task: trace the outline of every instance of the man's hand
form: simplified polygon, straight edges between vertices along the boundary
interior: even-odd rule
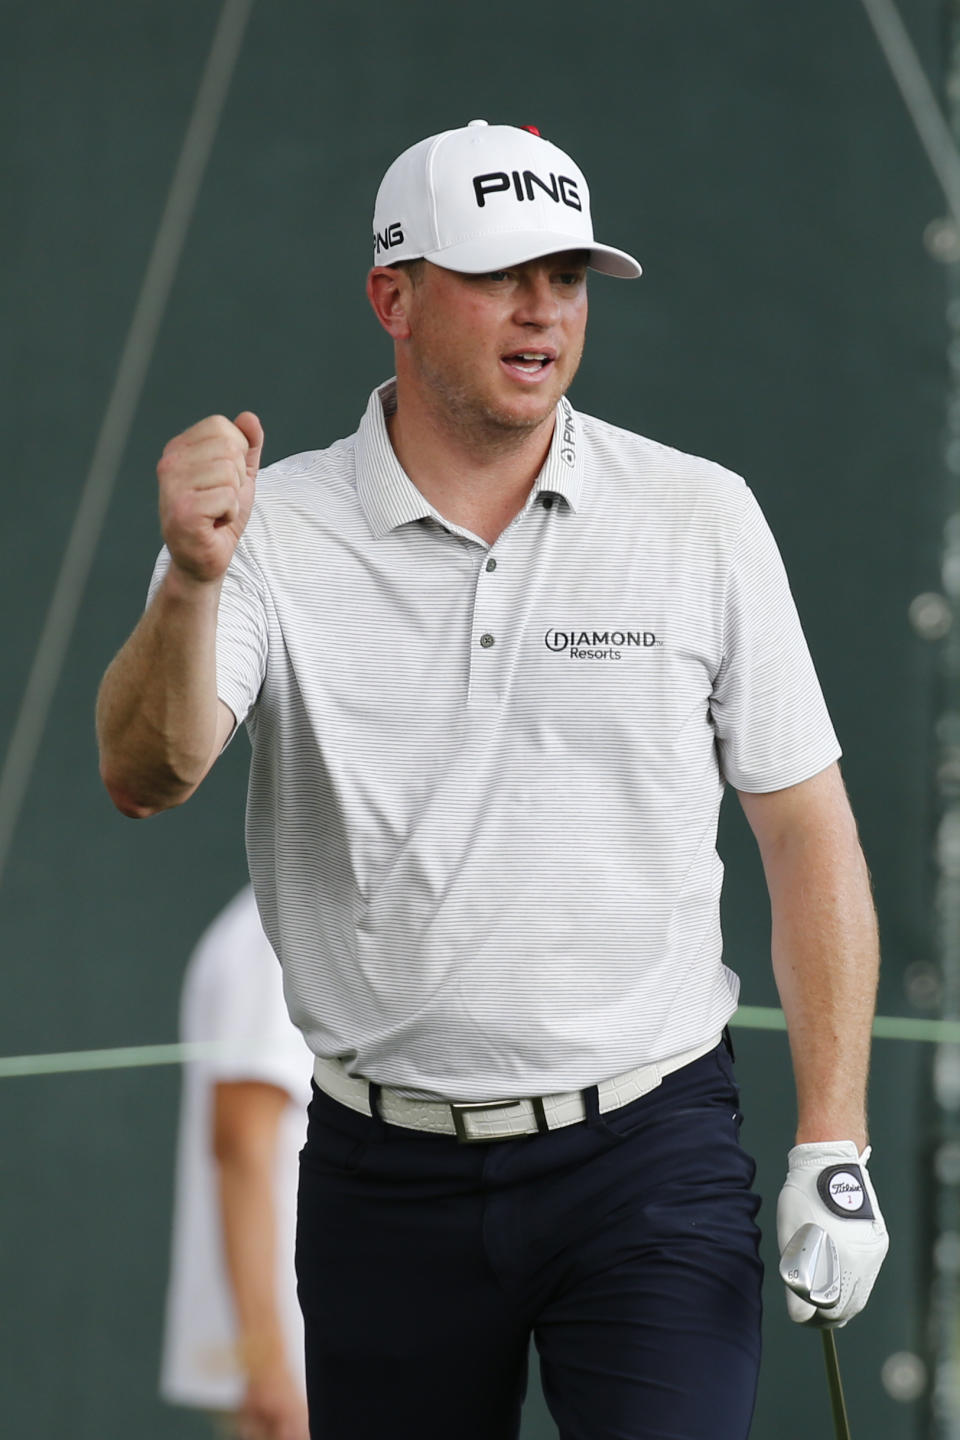
[[[777,1213],[778,1244],[781,1252],[802,1225],[812,1223],[826,1231],[836,1246],[841,1271],[839,1300],[833,1307],[817,1309],[786,1288],[788,1314],[793,1321],[819,1328],[842,1327],[865,1306],[888,1249],[888,1234],[866,1166],[870,1153],[869,1146],[861,1155],[853,1141],[798,1144],[789,1152],[787,1177],[779,1198]]]
[[[259,419],[252,412],[244,411],[232,423],[223,415],[210,416],[169,441],[157,466],[161,527],[175,567],[199,582],[218,581],[226,571],[251,512],[264,435]]]
[[[302,1390],[284,1367],[267,1369],[250,1379],[242,1406],[235,1416],[236,1433],[240,1440],[310,1440],[307,1409]]]

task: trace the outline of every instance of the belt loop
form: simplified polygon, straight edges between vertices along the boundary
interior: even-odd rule
[[[735,1062],[736,1058],[734,1047],[730,1031],[729,1026],[724,1026],[722,1034],[722,1039],[732,1062]]]
[[[585,1117],[587,1125],[594,1128],[602,1125],[599,1106],[599,1088],[595,1085],[585,1088],[580,1092],[584,1103]]]
[[[387,1139],[386,1123],[382,1115],[381,1087],[377,1082],[368,1081],[368,1098],[370,1107],[371,1117],[374,1123],[376,1139],[382,1141]]]

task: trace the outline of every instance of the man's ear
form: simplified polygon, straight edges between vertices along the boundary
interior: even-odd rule
[[[413,293],[413,286],[409,277],[404,270],[392,267],[379,266],[371,269],[367,277],[366,292],[377,319],[394,341],[407,340],[411,334],[409,315]]]

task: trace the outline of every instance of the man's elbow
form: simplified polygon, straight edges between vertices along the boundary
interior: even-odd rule
[[[174,794],[162,796],[152,794],[131,785],[128,778],[117,775],[105,764],[101,764],[100,771],[102,781],[114,806],[123,816],[133,819],[149,818],[181,804],[193,793],[193,787]]]

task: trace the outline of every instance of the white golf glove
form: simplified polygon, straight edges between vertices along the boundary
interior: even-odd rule
[[[810,1222],[822,1228],[835,1241],[842,1278],[838,1303],[828,1309],[817,1309],[786,1288],[787,1308],[791,1320],[821,1328],[842,1327],[865,1306],[888,1249],[887,1231],[866,1166],[871,1150],[868,1146],[861,1156],[854,1141],[799,1144],[789,1151],[787,1177],[780,1194],[777,1210],[777,1232],[780,1253],[801,1226]]]

